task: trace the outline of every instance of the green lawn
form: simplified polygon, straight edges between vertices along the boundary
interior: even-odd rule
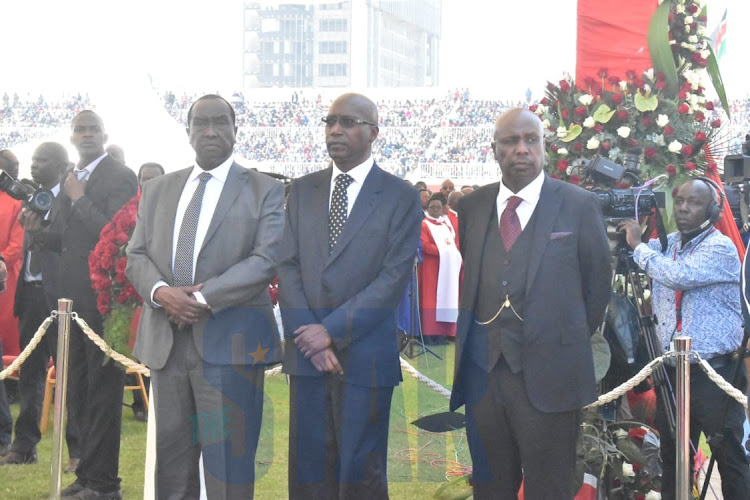
[[[456,468],[455,464],[470,465],[470,458],[464,432],[458,431],[448,434],[428,434],[409,424],[419,417],[447,410],[448,400],[405,374],[405,381],[395,390],[392,405],[388,471],[391,499],[430,499],[437,489]],[[266,379],[267,395],[261,439],[257,455],[257,474],[259,478],[255,490],[257,500],[287,498],[288,387],[284,375],[278,375]],[[46,499],[49,491],[52,433],[48,430],[38,447],[39,463],[34,465],[0,467],[0,499]],[[120,462],[120,472],[124,497],[129,500],[142,498],[146,433],[146,424],[135,421],[129,408],[124,407]],[[412,362],[421,372],[449,388],[453,370],[453,345],[433,348],[445,358],[443,362],[430,355],[417,357]],[[63,480],[64,487],[74,480],[74,476],[66,473]],[[12,406],[14,417],[18,411],[18,404]],[[126,401],[131,402],[131,395],[125,394]]]

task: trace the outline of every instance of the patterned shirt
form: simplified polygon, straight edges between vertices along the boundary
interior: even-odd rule
[[[672,338],[680,335],[692,337],[691,349],[699,353],[703,360],[737,350],[743,336],[740,296],[740,264],[735,246],[728,237],[711,227],[692,239],[683,248],[680,233],[673,233],[668,236],[668,249],[663,255],[658,238],[638,245],[635,249],[633,255],[635,261],[652,280],[652,306],[658,322],[658,333],[665,351],[669,350]],[[682,318],[682,332],[676,332],[676,290],[683,290],[681,306]]]

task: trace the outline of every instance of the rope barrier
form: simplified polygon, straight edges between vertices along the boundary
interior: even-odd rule
[[[51,323],[57,315],[57,311],[53,311],[50,317],[46,318],[38,328],[28,345],[8,367],[0,372],[0,381],[5,379],[20,368],[20,367],[30,355],[32,352],[41,341]]]
[[[136,362],[112,349],[105,341],[90,328],[86,321],[79,317],[77,313],[73,311],[72,317],[84,333],[104,354],[127,368],[131,369],[145,376],[150,376],[150,371],[145,365]]]
[[[710,379],[729,396],[734,399],[746,409],[748,409],[748,400],[746,395],[734,387],[712,368],[707,360],[702,359],[697,353],[692,353],[698,357],[699,365]]]
[[[451,395],[451,391],[422,374],[402,357],[400,357],[400,361],[401,367],[419,381],[419,382],[424,384],[438,393],[449,399]]]
[[[592,408],[612,402],[639,384],[649,376],[657,367],[663,363],[665,359],[672,357],[676,357],[676,353],[672,352],[668,352],[650,362],[633,377],[616,388],[605,394],[600,396],[597,401],[584,407],[584,409]]]

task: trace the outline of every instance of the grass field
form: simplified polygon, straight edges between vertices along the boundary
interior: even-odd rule
[[[458,464],[470,465],[470,458],[464,432],[459,430],[449,434],[429,434],[414,427],[411,422],[423,416],[447,410],[448,400],[405,374],[405,380],[394,392],[390,425],[388,473],[391,499],[430,499],[440,485],[455,473]],[[287,498],[288,387],[284,376],[278,375],[266,379],[266,400],[261,440],[257,455],[257,482],[254,495],[258,500]],[[46,499],[49,492],[52,432],[48,430],[38,447],[39,463],[32,465],[0,467],[0,500]],[[142,498],[146,439],[146,424],[134,420],[130,408],[124,407],[120,459],[120,472],[124,497],[129,500]],[[432,348],[445,359],[422,355],[411,361],[414,366],[430,378],[450,388],[453,370],[453,345]],[[74,475],[65,474],[62,485],[66,486],[74,480]],[[16,403],[12,408],[14,418],[19,409]],[[130,393],[125,395],[126,403],[131,401]]]

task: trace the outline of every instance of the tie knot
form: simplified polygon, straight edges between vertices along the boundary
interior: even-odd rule
[[[201,184],[203,184],[207,183],[210,179],[212,175],[208,172],[202,172],[198,177],[199,180]]]
[[[354,180],[351,176],[345,173],[341,173],[343,174],[339,174],[336,178],[336,185],[345,188],[347,188]]]
[[[506,207],[508,210],[512,210],[515,211],[520,204],[523,200],[523,199],[517,196],[512,196],[508,199]]]

